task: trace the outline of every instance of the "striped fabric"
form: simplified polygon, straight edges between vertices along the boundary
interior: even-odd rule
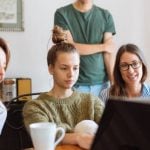
[[[150,85],[148,85],[144,83],[142,89],[141,96],[139,97],[146,98],[150,98]],[[105,88],[107,89],[102,90],[99,96],[100,100],[101,99],[105,104],[108,99],[109,97],[109,92],[110,88]]]

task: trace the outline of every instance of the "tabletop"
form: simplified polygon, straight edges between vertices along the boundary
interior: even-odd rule
[[[54,150],[83,150],[85,149],[78,147],[80,146],[71,145],[67,144],[69,145],[60,145],[56,146],[56,149]],[[23,149],[26,150],[36,150],[33,148],[26,148],[28,149]]]
[[[56,150],[84,150],[84,149],[74,145],[58,145],[56,148]]]

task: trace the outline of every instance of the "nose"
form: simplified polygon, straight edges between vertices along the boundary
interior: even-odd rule
[[[74,73],[74,71],[71,67],[71,69],[69,69],[68,73],[68,77],[72,77]]]
[[[0,64],[0,75],[3,75],[5,72],[5,68],[1,66],[3,65]]]
[[[134,70],[130,64],[128,71],[128,72],[133,73],[134,71]]]

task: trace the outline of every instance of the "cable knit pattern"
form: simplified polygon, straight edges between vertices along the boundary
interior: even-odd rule
[[[76,91],[74,91],[72,95],[70,97],[62,99],[57,99],[51,96],[50,96],[46,93],[40,95],[37,99],[29,101],[25,104],[23,111],[24,121],[27,128],[29,127],[29,124],[36,122],[54,122],[59,126],[63,127],[66,131],[67,132],[73,132],[73,130],[76,124],[82,120],[93,120],[97,123],[98,123],[101,117],[103,112],[104,106],[103,102],[97,97],[93,96],[90,94],[84,93],[80,93]]]

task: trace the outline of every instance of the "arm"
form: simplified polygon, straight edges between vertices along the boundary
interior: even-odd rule
[[[105,39],[105,43],[99,44],[83,44],[74,42],[73,38],[69,30],[66,31],[67,37],[67,38],[66,42],[71,43],[74,45],[75,45],[76,49],[78,50],[80,55],[88,55],[96,53],[103,52],[112,53],[114,48],[114,44],[112,42],[112,37],[111,35],[109,40],[108,37],[106,41]]]
[[[75,127],[74,129],[81,128],[82,128],[82,132],[81,130],[74,130],[74,132],[75,133],[66,133],[66,134],[62,142],[62,144],[68,144],[77,145],[81,147],[82,148],[86,149],[90,149],[94,139],[95,135],[95,131],[93,132],[87,131],[83,129],[88,128],[86,129],[90,130],[89,126],[90,126],[90,122],[88,126],[87,124],[87,127],[84,123],[84,126],[83,123],[80,127],[78,126],[77,128]],[[91,111],[90,111],[94,116],[94,120],[92,121],[96,121],[94,122],[99,123],[100,120],[102,116],[104,108],[104,104],[98,97],[94,96],[91,95],[90,97],[93,104],[92,105],[94,105],[90,108],[88,108],[93,110]],[[91,106],[91,102],[89,103]],[[93,128],[92,126],[94,125],[91,124],[92,125],[91,127]],[[80,124],[82,122],[81,120]]]
[[[113,71],[114,61],[114,57],[115,45],[113,40],[112,33],[108,32],[107,31],[104,35],[104,42],[101,44],[85,44],[75,43],[73,40],[73,38],[70,32],[70,31],[67,30],[66,32],[67,36],[67,42],[74,44],[77,49],[78,50],[80,55],[88,55],[100,52],[104,52],[104,60],[108,77],[112,85],[113,81],[113,74],[112,76]],[[85,50],[86,48],[86,52]]]
[[[7,111],[5,107],[1,101],[0,102],[0,135],[1,133],[1,132],[5,123],[7,115]]]
[[[23,108],[23,112],[22,115],[23,113],[23,118],[25,126],[28,132],[29,132],[29,126],[31,123],[40,122],[49,122],[49,120],[45,112],[45,109],[41,105],[41,103],[37,103],[38,100],[31,100],[26,103],[25,104]]]
[[[100,119],[101,120],[105,106],[104,102],[100,99],[97,97],[95,97],[94,104],[94,120],[98,125],[99,123]]]
[[[92,135],[85,133],[66,133],[66,134],[62,142],[62,144],[68,144],[77,145],[81,147],[82,148],[86,149],[90,149],[91,146],[94,138],[94,135]]]
[[[104,36],[104,44],[106,44],[106,47],[109,39],[109,44],[113,46],[112,47],[108,47],[110,46],[107,47],[111,49],[113,53],[111,53],[105,52],[104,55],[104,60],[106,68],[107,73],[111,84],[113,83],[113,75],[114,61],[115,47],[115,45],[112,38],[112,33],[105,33]]]
[[[104,103],[105,105],[109,97],[109,94],[110,88],[105,88],[107,89],[104,89],[100,92],[99,97]]]

